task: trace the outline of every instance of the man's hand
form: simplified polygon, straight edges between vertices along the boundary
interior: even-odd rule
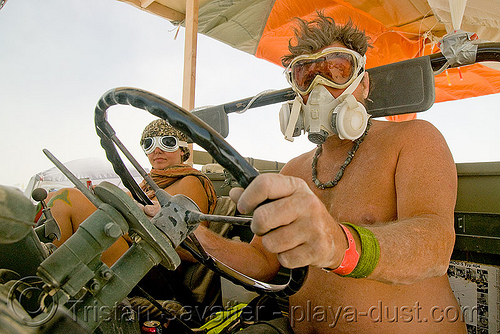
[[[310,265],[320,267],[337,268],[342,261],[344,253],[348,245],[346,237],[340,225],[334,220],[318,197],[313,193],[302,179],[278,174],[261,174],[244,190],[240,188],[231,189],[230,197],[236,202],[240,213],[249,214],[254,210],[251,228],[252,232],[261,237],[263,246],[270,252],[277,254],[279,262],[286,268],[296,268]]]

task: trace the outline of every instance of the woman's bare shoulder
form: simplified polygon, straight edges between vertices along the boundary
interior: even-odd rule
[[[180,189],[185,188],[195,189],[198,188],[203,189],[203,186],[200,180],[196,176],[192,175],[188,175],[183,177],[173,184],[175,186]]]

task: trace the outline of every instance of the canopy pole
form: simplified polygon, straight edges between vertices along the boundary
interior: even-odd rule
[[[452,22],[453,30],[456,30],[455,31],[460,29],[464,14],[467,3],[467,0],[449,0],[450,11]]]
[[[198,21],[199,0],[186,0],[185,36],[184,65],[183,84],[182,107],[189,111],[195,108],[195,92],[196,70],[197,39]],[[189,159],[185,162],[191,165],[193,164],[193,155],[192,153]],[[189,149],[193,154],[193,144],[189,144]]]

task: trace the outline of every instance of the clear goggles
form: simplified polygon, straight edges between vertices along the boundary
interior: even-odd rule
[[[286,76],[288,81],[294,90],[302,95],[308,94],[316,85],[320,84],[332,87],[336,89],[344,89],[350,85],[364,68],[366,61],[366,57],[361,55],[353,50],[341,47],[331,47],[314,54],[301,55],[293,59],[286,69]]]
[[[178,147],[188,147],[187,142],[178,140],[175,136],[163,136],[161,137],[146,137],[143,142],[142,147],[143,150],[147,155],[152,153],[158,146],[162,150],[168,152],[174,152],[180,148]]]

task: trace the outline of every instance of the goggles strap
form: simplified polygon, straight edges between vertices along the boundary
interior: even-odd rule
[[[300,112],[301,108],[301,102],[299,97],[297,96],[294,100],[292,107],[292,109],[288,123],[285,133],[285,139],[291,142],[293,142],[293,135],[295,127],[296,124],[299,117]]]

